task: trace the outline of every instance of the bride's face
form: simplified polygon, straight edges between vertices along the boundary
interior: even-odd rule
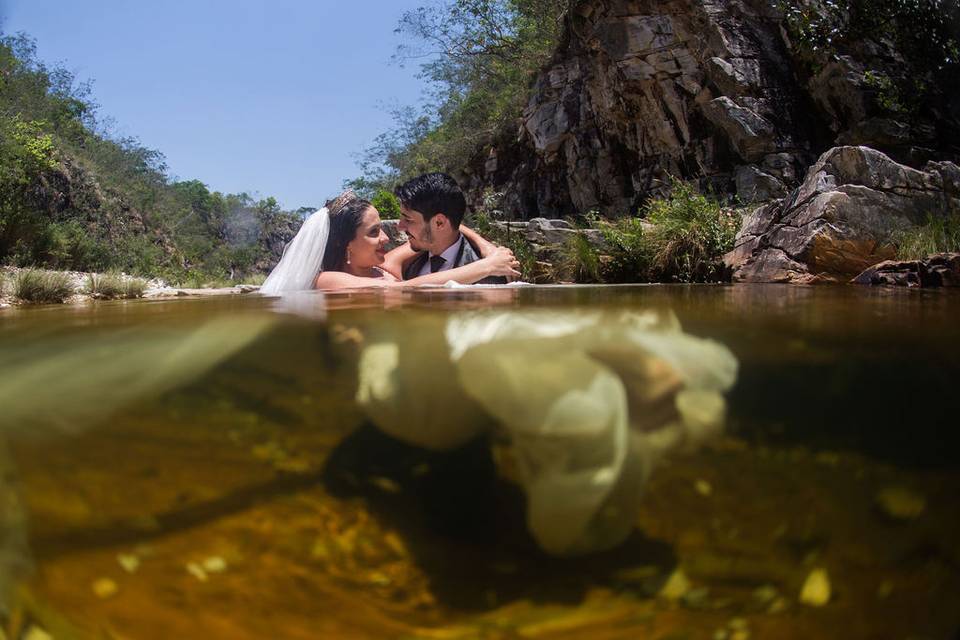
[[[378,211],[373,207],[368,207],[364,213],[362,221],[356,232],[354,239],[348,245],[348,254],[351,266],[357,269],[363,269],[379,265],[384,263],[385,247],[389,239],[382,228],[381,221]]]

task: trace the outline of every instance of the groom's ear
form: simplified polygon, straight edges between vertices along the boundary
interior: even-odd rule
[[[437,213],[432,217],[431,221],[438,230],[450,225],[450,222],[446,215],[442,213]]]

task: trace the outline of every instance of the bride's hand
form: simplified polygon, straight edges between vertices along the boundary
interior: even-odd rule
[[[486,264],[490,276],[497,276],[518,277],[521,275],[519,271],[520,265],[518,261],[511,250],[503,247],[499,247],[481,261]]]

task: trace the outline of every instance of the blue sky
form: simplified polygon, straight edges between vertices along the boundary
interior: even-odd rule
[[[338,190],[344,180],[359,174],[354,156],[391,125],[389,105],[418,103],[425,87],[416,77],[416,64],[403,69],[390,61],[400,38],[393,32],[403,12],[434,0],[161,0],[0,0],[0,24],[5,33],[24,31],[36,39],[39,58],[47,63],[60,63],[80,78],[93,80],[93,97],[100,105],[100,116],[114,118],[117,133],[137,137],[142,143],[165,154],[171,175],[204,181],[211,189],[227,192],[246,191],[277,198],[285,208],[316,205]]]

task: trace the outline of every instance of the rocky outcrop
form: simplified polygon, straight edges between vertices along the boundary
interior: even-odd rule
[[[611,217],[635,212],[643,202],[666,191],[672,178],[693,179],[717,193],[733,194],[747,204],[785,196],[796,187],[806,168],[824,151],[837,145],[865,145],[880,149],[895,159],[918,167],[956,145],[933,126],[881,108],[876,80],[902,73],[904,59],[888,40],[865,41],[836,54],[813,72],[798,53],[776,3],[766,0],[580,0],[569,11],[565,33],[551,62],[537,77],[518,127],[478,154],[461,177],[473,204],[479,205],[485,189],[505,193],[504,210],[512,219],[553,218],[596,210]]]
[[[671,177],[702,177],[726,192],[739,166],[763,164],[760,193],[754,179],[746,186],[755,196],[781,192],[794,185],[797,173],[812,160],[806,135],[794,133],[807,130],[803,96],[796,89],[788,57],[779,36],[778,16],[762,1],[671,0],[667,1],[592,0],[578,3],[569,16],[567,34],[554,59],[534,85],[518,139],[503,141],[488,152],[484,165],[467,178],[474,194],[489,186],[506,191],[505,209],[516,218],[551,217],[594,210],[613,216],[633,211],[648,195],[665,192]]]
[[[899,164],[880,152],[866,147],[838,147],[827,152],[810,168],[802,185],[787,198],[759,207],[746,217],[733,249],[724,260],[734,271],[733,280],[755,282],[846,282],[872,265],[895,256],[894,240],[899,232],[925,222],[928,216],[945,216],[960,210],[960,167],[950,162],[929,162],[922,171]]]
[[[885,261],[867,269],[853,279],[853,283],[859,284],[916,287],[932,288],[941,287],[960,287],[960,253],[945,253],[932,255],[920,260]]]

